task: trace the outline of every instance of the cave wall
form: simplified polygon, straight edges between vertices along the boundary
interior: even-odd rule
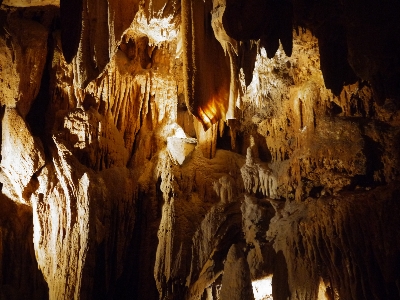
[[[357,1],[344,4],[338,1],[319,3],[312,1],[226,1],[222,0],[166,1],[22,1],[4,0],[0,7],[0,115],[1,119],[0,276],[0,299],[269,299],[400,299],[399,178],[400,173],[399,40],[398,3],[390,0],[380,7],[375,0],[368,7]],[[272,277],[271,293],[261,295],[256,287],[257,281]]]

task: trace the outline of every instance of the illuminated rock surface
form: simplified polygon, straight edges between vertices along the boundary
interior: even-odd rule
[[[332,1],[320,4],[303,0],[283,1],[206,0],[106,1],[79,0],[55,2],[2,0],[0,4],[0,168],[0,299],[254,299],[400,299],[400,39],[399,5],[396,1],[348,2]]]

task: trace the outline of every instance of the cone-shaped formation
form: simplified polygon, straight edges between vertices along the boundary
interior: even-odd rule
[[[250,274],[250,270],[246,259],[239,245],[234,244],[230,247],[224,266],[224,274],[222,278],[222,285],[220,295],[220,299],[227,299],[238,300],[245,299],[254,300],[254,296],[251,281]]]

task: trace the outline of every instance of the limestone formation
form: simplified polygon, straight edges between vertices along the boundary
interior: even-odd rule
[[[160,299],[164,300],[297,299],[400,299],[400,187],[400,7],[398,1],[334,1],[156,0],[151,1],[35,0],[0,0],[0,299]]]
[[[250,270],[246,261],[243,253],[238,244],[233,244],[228,252],[224,267],[224,273],[223,278],[221,283],[222,285],[221,291],[219,297],[222,299],[247,299],[251,300],[254,299],[250,276]]]
[[[265,196],[274,199],[276,196],[277,185],[277,181],[275,175],[273,175],[271,170],[265,164],[255,163],[254,160],[251,147],[247,148],[246,162],[241,169],[241,173],[245,188],[248,193],[254,193],[261,192]]]
[[[2,120],[2,132],[1,171],[0,176],[3,187],[2,191],[4,195],[13,200],[20,203],[29,204],[30,199],[26,197],[34,191],[35,180],[37,181],[35,173],[39,171],[44,166],[45,162],[43,148],[41,142],[34,138],[30,133],[23,119],[18,113],[16,109],[10,108],[6,108]]]

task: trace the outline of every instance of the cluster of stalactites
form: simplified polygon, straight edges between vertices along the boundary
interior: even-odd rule
[[[258,49],[250,40],[259,40],[259,45],[267,49],[268,57],[273,57],[278,49],[280,40],[287,55],[291,55],[292,49],[292,9],[290,1],[284,1],[278,5],[271,3],[265,5],[264,1],[257,1],[257,10],[253,5],[243,1],[210,0],[206,1],[192,1],[182,0],[182,35],[185,94],[186,103],[189,110],[203,125],[206,130],[219,120],[235,119],[237,108],[240,108],[240,91],[239,77],[240,71],[244,72],[246,84],[250,84]],[[281,17],[267,18],[269,14],[278,12]],[[270,20],[280,20],[276,22]]]
[[[220,198],[222,203],[228,203],[233,201],[234,200],[235,192],[235,183],[232,177],[228,175],[224,175],[217,181],[213,182],[213,186],[214,190],[216,193]]]
[[[247,148],[246,162],[241,169],[241,173],[244,184],[245,189],[247,193],[254,193],[261,192],[265,196],[274,199],[277,197],[277,180],[271,169],[267,165],[260,163],[255,163],[252,152],[251,147]]]

